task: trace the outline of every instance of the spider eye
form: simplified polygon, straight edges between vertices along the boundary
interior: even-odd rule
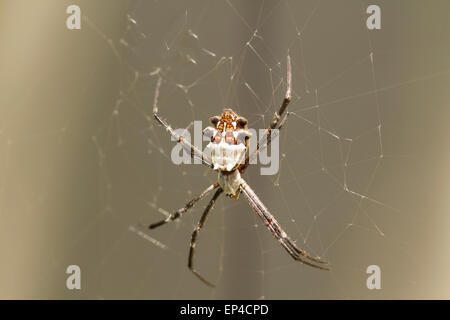
[[[247,125],[248,121],[247,119],[243,117],[239,117],[236,121],[236,122],[238,126],[238,127],[243,128]]]
[[[220,120],[220,117],[219,116],[215,116],[210,118],[210,121],[215,127]]]

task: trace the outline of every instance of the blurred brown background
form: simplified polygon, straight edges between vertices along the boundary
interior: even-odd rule
[[[448,1],[262,1],[43,1],[2,0],[0,4],[0,297],[4,299],[81,299],[269,298],[273,299],[336,298],[450,298],[449,256],[450,182],[448,138],[450,62]],[[332,272],[322,272],[295,263],[263,227],[244,200],[221,199],[198,240],[196,260],[199,271],[218,285],[214,290],[203,285],[186,269],[190,234],[206,202],[200,204],[180,222],[146,233],[166,246],[164,250],[131,231],[130,227],[163,219],[162,209],[173,212],[217,177],[198,165],[176,166],[169,161],[173,142],[150,118],[156,77],[150,74],[159,68],[164,72],[160,101],[161,114],[176,128],[187,127],[192,120],[204,121],[229,105],[248,118],[253,128],[264,128],[283,97],[287,51],[292,57],[294,99],[289,109],[297,114],[290,118],[280,140],[283,157],[279,176],[259,176],[259,168],[250,168],[246,178],[296,243],[332,262]],[[70,31],[65,27],[66,9],[72,3],[82,7],[82,30]],[[82,291],[66,290],[66,266],[73,264],[81,266]],[[367,5],[376,3],[381,7],[382,29],[370,31],[365,27]],[[373,264],[381,266],[382,290],[366,289],[366,267]],[[376,201],[361,198],[343,189],[345,178],[349,189]],[[341,138],[337,140],[318,128],[318,124]]]

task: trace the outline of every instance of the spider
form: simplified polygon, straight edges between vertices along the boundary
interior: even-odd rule
[[[291,98],[291,62],[288,54],[287,59],[287,89],[283,100],[278,112],[275,112],[273,119],[266,131],[265,138],[260,138],[256,150],[250,154],[248,146],[248,140],[250,133],[247,126],[248,122],[244,117],[240,116],[231,109],[225,109],[221,115],[210,118],[212,126],[203,129],[203,134],[211,138],[211,142],[207,146],[211,152],[211,157],[199,150],[174,131],[168,123],[159,116],[158,107],[158,100],[162,77],[158,79],[155,91],[153,109],[153,115],[156,121],[166,129],[168,133],[190,153],[192,158],[196,157],[201,160],[203,164],[218,172],[218,181],[210,186],[179,209],[165,219],[147,226],[151,230],[179,218],[209,193],[216,190],[205,209],[191,237],[188,261],[188,267],[199,280],[211,287],[215,285],[206,280],[194,267],[194,257],[197,238],[209,215],[214,204],[220,195],[224,192],[230,199],[238,199],[241,192],[253,210],[269,230],[293,259],[309,266],[324,270],[329,270],[328,263],[317,257],[312,256],[304,250],[298,247],[289,237],[253,190],[241,176],[247,168],[252,157],[270,144],[271,140],[271,130],[276,129],[281,129],[286,121],[289,114],[286,110]]]

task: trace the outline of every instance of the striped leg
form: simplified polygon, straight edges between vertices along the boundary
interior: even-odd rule
[[[281,129],[285,124],[287,120],[289,113],[284,114],[291,100],[291,87],[292,81],[291,62],[289,54],[287,57],[287,89],[283,100],[278,112],[275,112],[274,116],[271,123],[267,129],[264,136],[258,141],[257,148],[250,154],[246,157],[245,164],[241,169],[241,173],[245,171],[249,164],[250,160],[254,157],[263,149],[269,146],[271,142],[271,131],[274,129]]]
[[[294,259],[312,267],[325,270],[329,270],[329,268],[321,265],[313,264],[315,263],[322,264],[326,264],[328,263],[319,259],[320,258],[313,257],[303,249],[297,247],[296,245],[283,230],[277,221],[272,215],[254,192],[242,178],[240,189],[244,196],[248,201],[250,205],[257,215],[262,219],[266,226],[280,243],[283,247]]]
[[[179,143],[180,143],[183,148],[191,154],[191,158],[201,159],[202,163],[207,166],[213,168],[211,158],[200,150],[199,150],[193,145],[189,142],[185,140],[183,136],[181,136],[175,132],[167,122],[162,119],[159,115],[158,108],[158,104],[159,92],[163,78],[159,78],[155,90],[153,108],[153,115],[156,121],[165,128],[168,133]]]
[[[201,193],[191,200],[183,207],[179,209],[165,219],[158,222],[152,224],[147,228],[152,229],[153,229],[165,224],[171,221],[178,219],[181,215],[185,213],[191,208],[199,201],[203,198],[210,192],[219,186],[219,185],[220,184],[216,183],[210,186]]]
[[[194,230],[192,234],[189,253],[188,264],[189,269],[203,282],[210,287],[214,287],[215,285],[208,281],[204,278],[195,270],[194,265],[194,257],[196,242],[198,234],[204,225],[206,220],[209,215],[214,204],[217,199],[223,191],[220,187],[215,193],[210,201],[206,207],[203,213],[197,226]]]

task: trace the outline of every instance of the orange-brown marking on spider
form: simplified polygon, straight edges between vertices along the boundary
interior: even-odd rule
[[[238,116],[233,110],[229,109],[224,109],[220,119],[220,123],[218,124],[217,129],[223,132],[224,130],[227,131],[233,131],[237,128],[232,124],[237,120]]]
[[[215,143],[219,143],[221,141],[222,137],[223,136],[219,133],[221,132],[217,132],[217,134],[212,138],[212,142]]]
[[[237,141],[235,137],[234,136],[232,131],[227,131],[225,135],[225,142],[231,145],[236,145],[237,143]]]

